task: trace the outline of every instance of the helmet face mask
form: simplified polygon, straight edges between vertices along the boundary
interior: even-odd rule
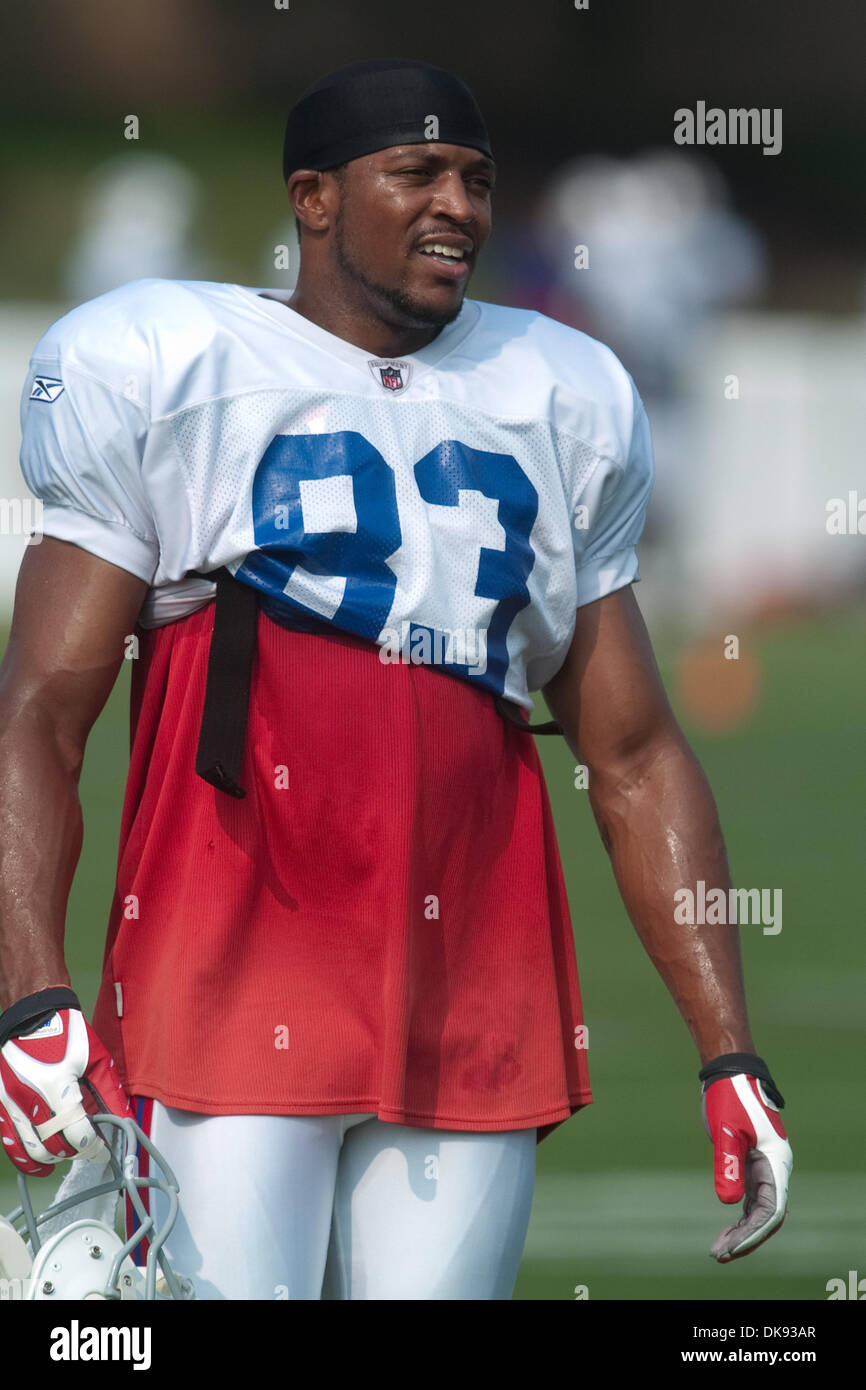
[[[134,1120],[102,1112],[90,1118],[102,1131],[110,1156],[105,1180],[54,1203],[40,1215],[34,1213],[27,1177],[18,1173],[19,1206],[6,1218],[0,1217],[0,1296],[47,1301],[87,1299],[126,1300],[193,1299],[192,1283],[171,1269],[164,1248],[178,1214],[178,1184],[168,1164]],[[137,1218],[137,1230],[124,1241],[107,1221],[73,1215],[76,1208],[97,1199],[110,1200],[112,1195],[133,1209]],[[167,1216],[158,1225],[150,1210],[149,1189],[156,1189],[167,1202]],[[132,1253],[142,1241],[148,1242],[144,1266],[134,1264]],[[136,1150],[148,1155],[148,1176],[139,1175]],[[72,1212],[65,1222],[58,1219]]]

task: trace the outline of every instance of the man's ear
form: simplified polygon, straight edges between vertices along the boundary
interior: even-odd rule
[[[306,170],[302,169],[292,172],[287,183],[288,196],[297,222],[312,232],[323,232],[333,225],[339,198],[338,180],[328,171]]]

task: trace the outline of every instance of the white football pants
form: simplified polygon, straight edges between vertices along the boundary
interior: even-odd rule
[[[169,1108],[154,1100],[150,1136],[178,1177],[181,1211],[166,1247],[173,1268],[192,1279],[199,1299],[280,1300],[510,1300],[528,1227],[535,1175],[536,1129],[493,1133],[432,1130],[385,1122],[366,1114],[325,1116],[210,1116]],[[153,1191],[157,1219],[165,1213],[164,1198]]]

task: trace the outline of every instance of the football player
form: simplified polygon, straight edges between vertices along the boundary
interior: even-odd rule
[[[790,1158],[778,1092],[748,1028],[736,929],[676,924],[674,892],[697,881],[727,887],[726,854],[710,789],[669,708],[632,589],[653,468],[647,416],[631,378],[607,347],[538,313],[471,300],[466,288],[489,233],[496,164],[480,109],[462,80],[422,62],[395,60],[349,65],[311,86],[289,115],[282,166],[301,241],[295,292],[227,284],[139,280],[74,309],[50,329],[34,350],[23,403],[22,473],[44,505],[44,539],[24,557],[2,677],[0,1129],[9,1157],[27,1172],[48,1172],[63,1155],[98,1155],[86,1114],[98,1101],[120,1114],[126,1102],[178,1175],[183,1210],[168,1251],[204,1298],[509,1299],[530,1215],[537,1143],[591,1099],[572,929],[547,794],[530,725],[531,691],[541,689],[572,751],[588,769],[590,800],[628,912],[694,1037],[721,1200],[746,1205],[712,1250],[721,1262],[748,1253],[782,1223]],[[63,959],[63,913],[82,838],[77,784],[87,738],[125,656],[133,660],[131,756],[103,975],[92,1027],[84,1020]]]

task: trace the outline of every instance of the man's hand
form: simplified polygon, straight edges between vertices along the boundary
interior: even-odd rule
[[[702,882],[727,894],[731,880],[721,828],[710,787],[669,706],[640,611],[629,585],[578,609],[573,642],[562,668],[543,690],[549,709],[561,726],[574,757],[588,769],[588,796],[627,910],[650,957],[677,1004],[701,1057],[734,1062],[706,1087],[707,1124],[716,1147],[716,1188],[725,1203],[745,1199],[744,1214],[735,1226],[721,1233],[711,1252],[722,1263],[749,1253],[783,1223],[792,1154],[774,1106],[781,1101],[754,1049],[746,1008],[737,925],[682,924],[674,911],[678,891]]]
[[[699,1074],[703,1083],[702,1108],[704,1124],[715,1148],[715,1189],[720,1200],[728,1205],[745,1199],[743,1213],[736,1224],[720,1232],[709,1253],[722,1264],[749,1254],[781,1227],[786,1213],[788,1183],[793,1163],[792,1152],[778,1112],[785,1104],[764,1062],[751,1054],[725,1054],[706,1064]]]
[[[44,989],[17,1002],[0,1015],[0,1137],[5,1152],[20,1171],[30,1176],[50,1176],[58,1159],[82,1157],[103,1163],[107,1156],[106,1147],[87,1115],[106,1110],[122,1118],[130,1115],[130,1107],[113,1062],[81,1012],[78,999],[71,989],[60,986]]]

